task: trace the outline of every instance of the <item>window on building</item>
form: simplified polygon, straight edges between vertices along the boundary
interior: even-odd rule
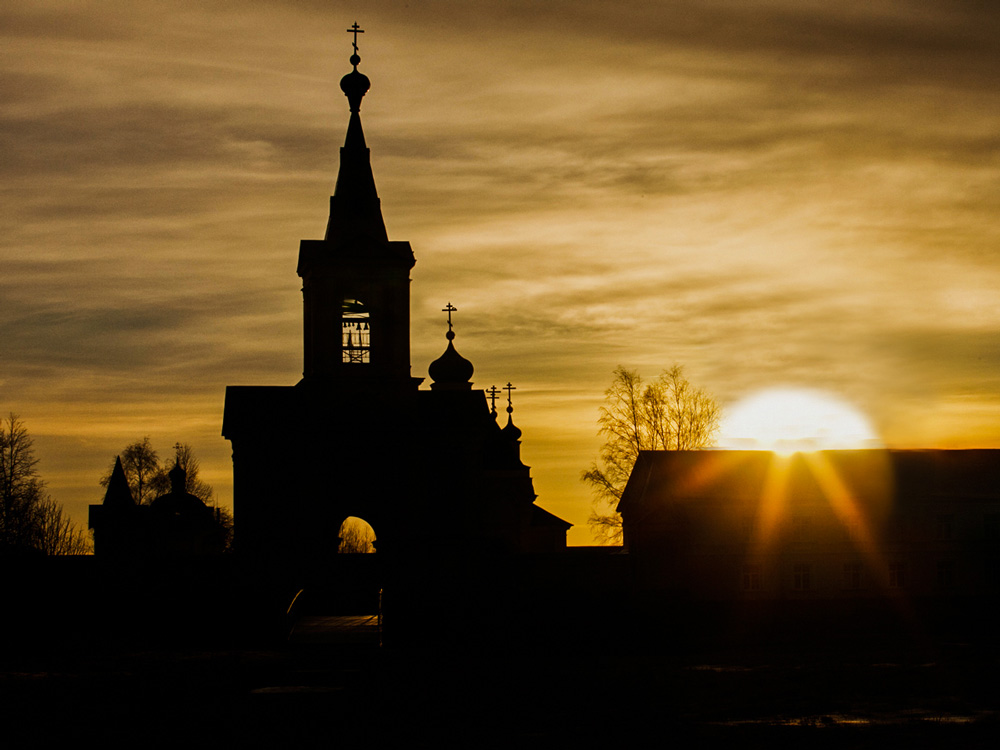
[[[955,583],[955,567],[953,561],[939,561],[937,564],[937,583],[939,588],[944,589],[950,589],[954,587]]]
[[[793,589],[799,591],[811,590],[811,566],[807,564],[795,564],[793,567]]]
[[[344,299],[342,307],[342,359],[343,363],[360,364],[370,362],[370,325],[369,312],[363,303],[354,299]]]
[[[901,562],[889,563],[889,588],[904,588],[906,584],[906,564]]]
[[[844,586],[848,589],[856,590],[861,588],[861,565],[858,563],[844,563]]]
[[[743,565],[742,578],[742,587],[744,591],[758,591],[762,590],[762,577],[761,566],[756,564]]]

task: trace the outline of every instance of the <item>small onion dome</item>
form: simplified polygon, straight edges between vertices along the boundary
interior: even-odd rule
[[[430,364],[428,371],[433,381],[431,385],[431,389],[460,390],[472,389],[470,380],[474,372],[474,368],[471,362],[460,355],[454,347],[453,342],[455,335],[450,329],[446,335],[448,339],[448,345],[443,355]]]
[[[502,436],[512,442],[519,440],[522,435],[522,431],[512,422],[512,407],[508,406],[508,421],[506,426],[501,431]]]
[[[150,505],[159,512],[164,512],[170,514],[182,514],[203,513],[209,509],[201,499],[185,490],[186,478],[186,471],[176,463],[168,474],[171,484],[171,491],[155,499]]]
[[[351,112],[360,112],[361,100],[370,88],[370,81],[368,77],[361,73],[355,68],[352,72],[347,74],[341,79],[340,86],[342,90],[348,98]]]

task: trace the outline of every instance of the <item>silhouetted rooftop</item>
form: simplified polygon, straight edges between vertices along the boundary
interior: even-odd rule
[[[872,498],[889,495],[910,500],[939,497],[996,499],[1000,494],[1000,450],[900,450],[869,449],[821,451],[783,456],[767,451],[704,450],[700,451],[641,451],[618,507],[619,512],[627,511],[642,498],[647,502],[682,502],[716,498],[749,501],[759,499],[765,491],[767,483],[780,474],[780,481],[787,492],[804,501],[818,501],[824,497],[824,477],[831,477],[857,496]]]

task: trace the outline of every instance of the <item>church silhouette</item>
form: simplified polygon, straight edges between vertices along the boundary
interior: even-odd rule
[[[478,564],[495,569],[499,559],[565,550],[568,523],[537,506],[530,471],[520,459],[520,431],[512,421],[511,383],[507,385],[507,423],[501,429],[496,408],[497,389],[473,389],[473,364],[457,353],[452,315],[457,310],[449,301],[445,352],[429,366],[430,388],[420,389],[423,378],[411,376],[409,273],[416,259],[408,241],[389,241],[359,112],[371,82],[358,68],[357,46],[340,85],[349,102],[349,121],[324,239],[301,241],[297,271],[302,280],[304,369],[301,381],[291,386],[228,386],[222,434],[233,444],[235,549],[238,556],[297,586],[335,577],[338,531],[349,516],[366,520],[375,531],[379,582],[388,602],[419,591],[424,600],[435,591],[449,600],[469,584]]]
[[[456,349],[455,306],[446,303],[445,351],[428,366],[429,388],[410,371],[410,272],[416,261],[409,242],[389,240],[361,122],[361,102],[370,88],[356,48],[340,85],[349,102],[349,120],[325,236],[300,244],[297,270],[303,293],[303,378],[293,386],[228,386],[222,432],[233,450],[236,593],[260,604],[265,620],[272,613],[378,613],[395,642],[425,638],[433,628],[428,613],[459,611],[468,633],[514,634],[539,644],[544,626],[551,642],[573,633],[581,644],[611,628],[685,628],[699,636],[734,619],[797,628],[805,615],[826,627],[879,622],[887,632],[895,628],[901,601],[926,621],[982,611],[993,607],[1000,589],[1000,451],[830,451],[785,460],[763,451],[642,451],[618,505],[624,537],[623,547],[566,547],[567,522],[538,507],[530,471],[520,458],[521,430],[513,423],[513,387],[474,389],[474,366]],[[132,555],[210,555],[209,510],[176,489],[149,508],[134,508],[122,475],[112,480],[103,505],[90,508],[97,553],[126,549]],[[368,521],[376,535],[374,555],[338,555],[340,528],[350,516]],[[506,389],[506,423],[502,428],[496,402]]]

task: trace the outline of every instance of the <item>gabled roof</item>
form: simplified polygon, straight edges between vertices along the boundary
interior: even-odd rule
[[[823,500],[833,484],[846,488],[861,500],[891,497],[915,500],[941,497],[992,500],[1000,499],[1000,450],[896,450],[871,449],[823,451],[782,456],[768,451],[707,450],[703,451],[641,451],[618,506],[618,511],[623,514],[652,505],[710,500],[750,501],[761,499],[769,482],[780,481],[785,490],[804,502]]]

